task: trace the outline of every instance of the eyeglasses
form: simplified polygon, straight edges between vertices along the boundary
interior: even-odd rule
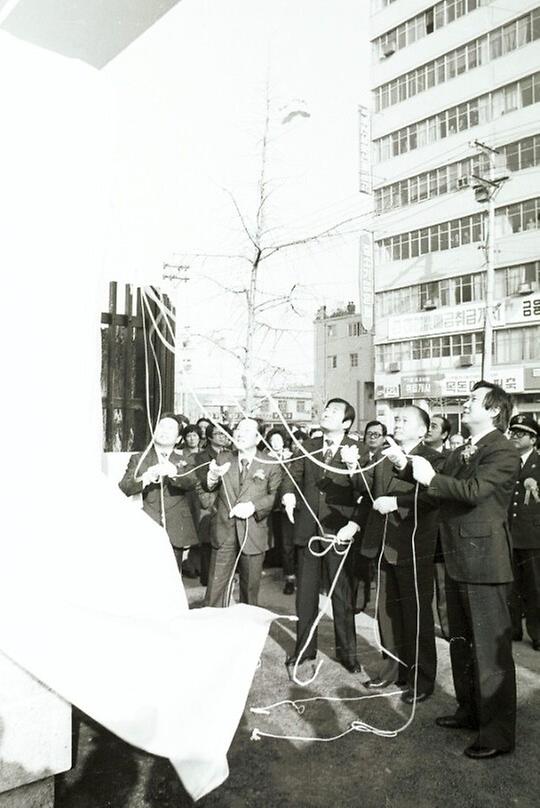
[[[369,430],[366,434],[366,437],[371,437],[376,438],[383,437],[382,432],[370,431]]]
[[[515,436],[520,439],[524,438],[525,437],[533,437],[532,433],[526,430],[516,429],[511,429],[510,432],[511,436]]]

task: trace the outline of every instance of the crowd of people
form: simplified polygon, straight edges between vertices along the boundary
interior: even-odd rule
[[[238,578],[240,602],[257,606],[264,561],[271,553],[283,568],[285,595],[296,593],[297,634],[295,650],[286,662],[290,674],[316,658],[320,591],[331,594],[336,659],[350,674],[366,674],[357,649],[355,618],[377,591],[377,623],[382,653],[380,670],[359,680],[368,689],[398,688],[405,704],[421,703],[433,694],[437,672],[434,609],[444,638],[448,639],[458,709],[453,715],[438,717],[438,725],[450,729],[476,729],[478,738],[464,750],[471,759],[489,758],[512,751],[515,744],[516,685],[511,643],[523,639],[523,620],[534,650],[540,649],[540,459],[537,449],[540,426],[529,414],[512,415],[512,398],[499,386],[480,380],[464,404],[462,421],[467,437],[452,433],[449,419],[411,404],[396,410],[392,435],[380,420],[368,422],[362,438],[352,431],[356,411],[345,399],[333,398],[326,405],[318,426],[310,431],[266,428],[257,418],[243,418],[234,429],[202,418],[192,425],[182,416],[162,415],[148,450],[132,456],[119,487],[128,495],[142,494],[143,510],[166,529],[183,575],[199,577],[206,590],[206,606],[225,607],[231,603],[234,583]]]

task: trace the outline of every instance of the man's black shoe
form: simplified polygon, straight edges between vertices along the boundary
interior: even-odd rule
[[[464,754],[471,759],[490,759],[504,754],[508,754],[513,750],[507,749],[503,749],[491,748],[474,744],[464,749]]]
[[[540,641],[536,640],[532,641],[532,646],[533,650],[538,651],[540,651]]]
[[[199,573],[197,572],[192,568],[185,565],[182,565],[182,576],[189,579],[195,579],[199,577]]]
[[[449,716],[442,716],[435,719],[435,722],[437,726],[448,729],[475,729],[477,728],[472,721],[465,719],[461,719],[453,715]]]
[[[522,641],[523,637],[523,636],[522,632],[514,632],[512,637],[512,641],[517,642]]]
[[[286,659],[285,665],[288,667],[296,665],[297,660],[297,656],[293,655]],[[314,661],[316,658],[316,653],[311,655],[304,655],[298,664],[302,664],[307,661]]]
[[[432,694],[432,692],[417,692],[415,697],[414,690],[410,689],[404,692],[401,697],[401,701],[407,704],[419,703],[424,701],[428,699]]]
[[[362,672],[362,666],[357,662],[346,661],[338,659],[338,662],[350,673],[354,674]]]
[[[283,590],[283,594],[287,595],[291,595],[294,594],[295,590],[295,582],[292,580],[286,580],[284,586]]]

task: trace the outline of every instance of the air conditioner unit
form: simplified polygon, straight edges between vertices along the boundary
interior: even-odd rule
[[[428,311],[436,309],[438,306],[438,300],[434,299],[427,299],[422,306],[423,310]]]
[[[387,366],[387,372],[391,373],[395,373],[400,371],[400,363],[398,362],[390,362]]]
[[[458,363],[460,367],[469,367],[473,365],[474,363],[473,356],[471,355],[462,355],[459,357],[459,361]]]
[[[469,177],[467,176],[462,176],[457,179],[457,188],[460,189],[465,188],[469,186]]]
[[[384,46],[382,50],[383,58],[388,58],[395,53],[395,43],[391,42],[389,42]]]
[[[534,290],[532,284],[528,283],[521,283],[518,288],[518,295],[527,295],[533,292]]]

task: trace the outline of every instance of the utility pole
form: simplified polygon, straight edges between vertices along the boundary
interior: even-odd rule
[[[471,144],[488,158],[489,166],[489,177],[483,177],[472,174],[473,179],[477,181],[473,186],[476,201],[482,204],[487,204],[484,230],[486,242],[486,274],[484,328],[481,379],[490,380],[492,369],[492,354],[495,276],[495,198],[504,182],[508,179],[507,175],[497,176],[497,160],[498,150],[476,140]]]

